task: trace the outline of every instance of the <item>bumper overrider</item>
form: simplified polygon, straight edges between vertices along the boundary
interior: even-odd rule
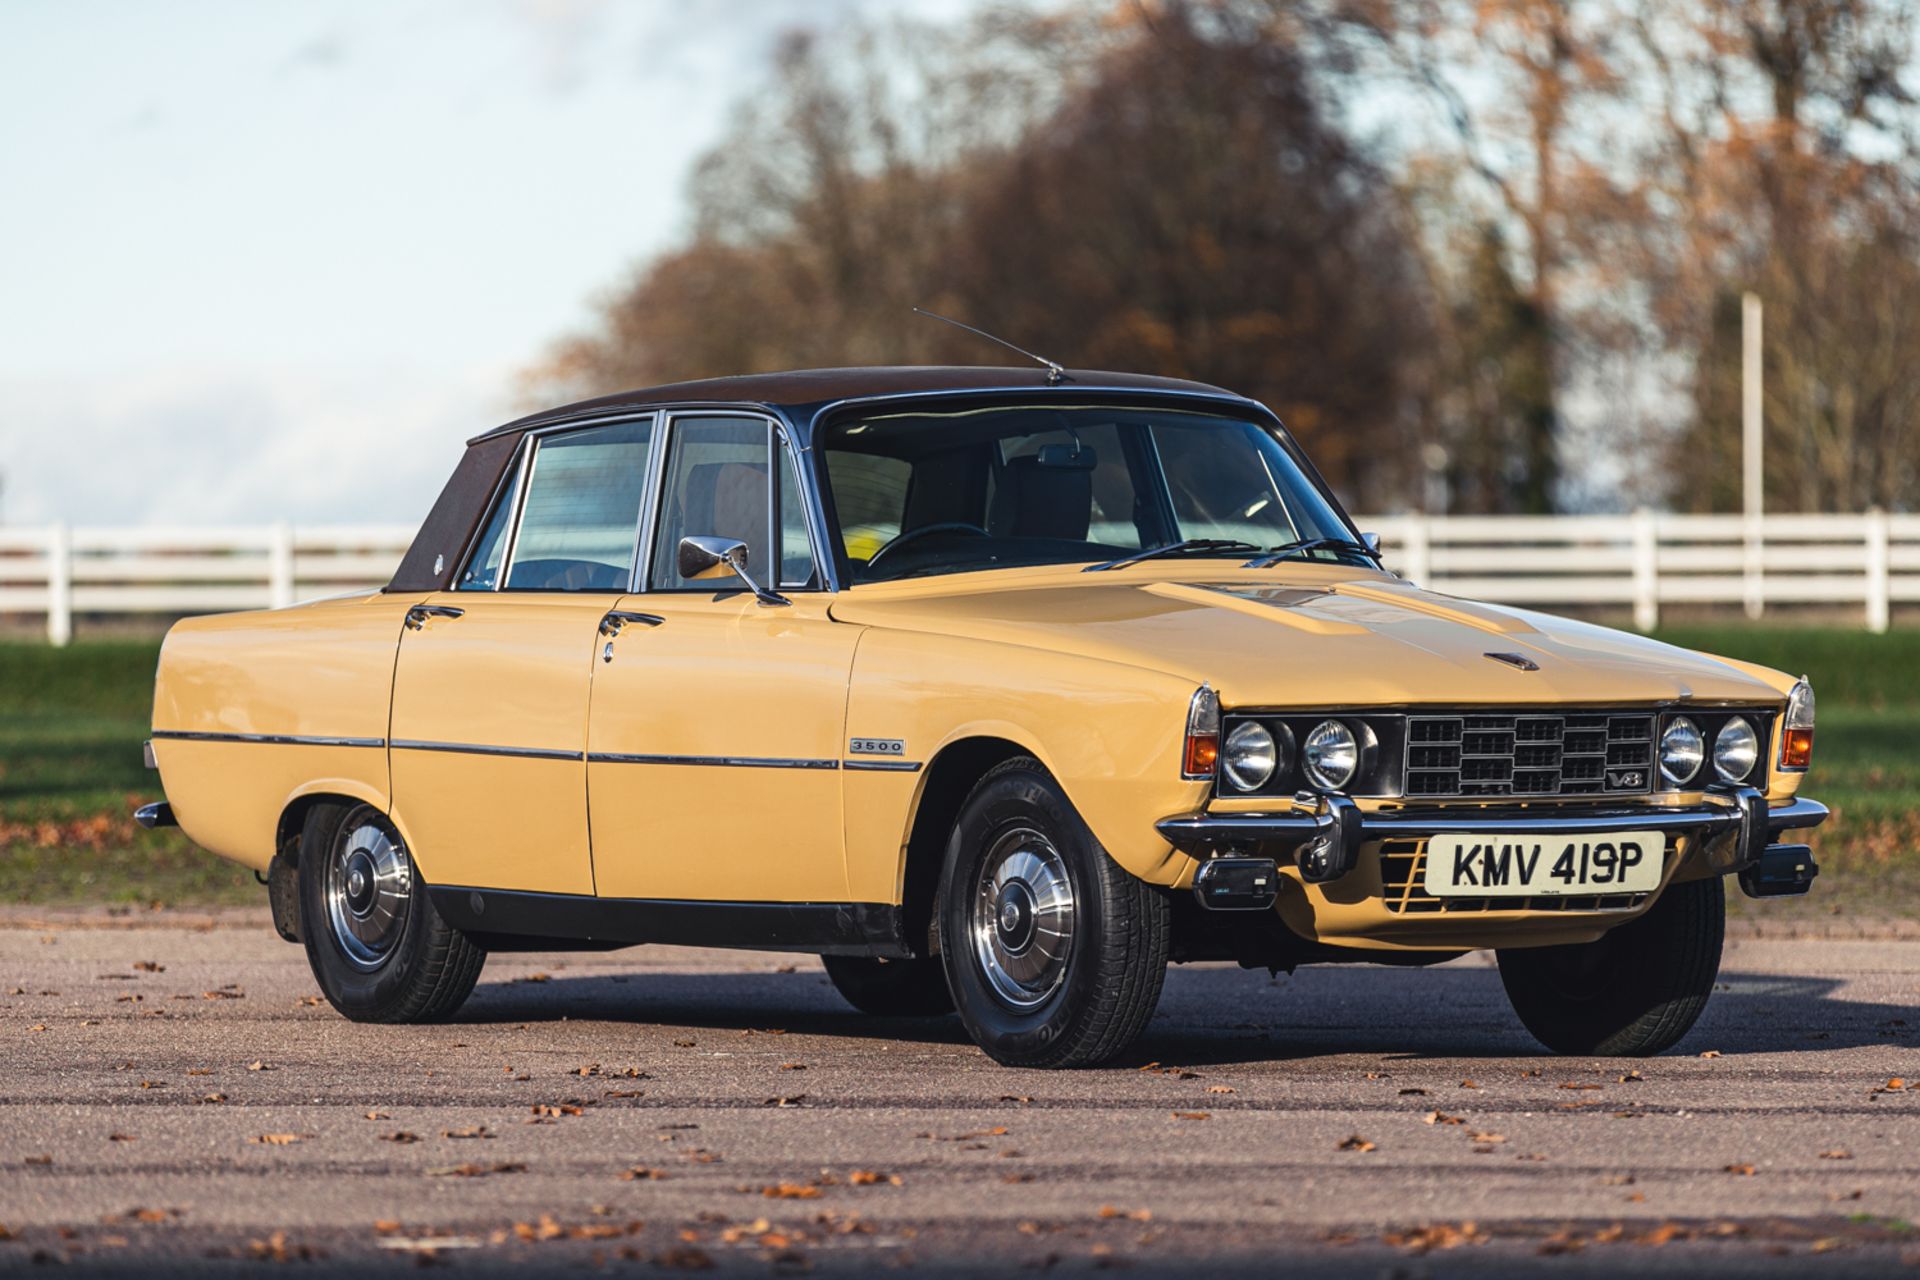
[[[1369,812],[1341,795],[1301,793],[1290,812],[1199,812],[1168,817],[1155,825],[1172,846],[1202,861],[1193,881],[1196,899],[1212,910],[1271,908],[1279,889],[1278,863],[1290,860],[1309,883],[1335,882],[1355,869],[1363,845],[1390,839],[1420,839],[1443,834],[1575,836],[1653,830],[1709,842],[1730,836],[1732,857],[1716,863],[1724,873],[1735,873],[1748,896],[1763,897],[1806,893],[1819,869],[1806,844],[1779,842],[1783,833],[1817,827],[1829,814],[1825,804],[1798,798],[1773,807],[1757,788],[1742,786],[1711,789],[1697,805],[1411,807]]]

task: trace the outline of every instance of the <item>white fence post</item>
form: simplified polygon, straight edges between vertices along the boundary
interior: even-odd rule
[[[1429,526],[1431,518],[1423,513],[1413,513],[1406,518],[1404,551],[1405,577],[1414,584],[1423,587],[1429,586],[1431,560]]]
[[[1635,627],[1642,632],[1650,632],[1657,627],[1659,615],[1658,570],[1658,529],[1655,513],[1644,507],[1636,511],[1633,518],[1633,602]]]
[[[49,527],[46,546],[47,566],[47,632],[50,643],[56,646],[65,646],[72,640],[72,551],[70,530],[64,522],[57,522]]]
[[[282,521],[274,524],[271,529],[269,547],[269,599],[271,608],[284,608],[293,604],[295,593],[294,570],[294,540],[292,527],[288,522]]]
[[[1866,582],[1865,603],[1866,627],[1871,633],[1884,633],[1889,629],[1891,605],[1890,586],[1890,521],[1884,509],[1872,508],[1866,514],[1865,528],[1866,548]]]
[[[1762,617],[1764,606],[1764,529],[1762,516],[1749,513],[1744,522],[1744,605],[1746,616],[1756,621]]]

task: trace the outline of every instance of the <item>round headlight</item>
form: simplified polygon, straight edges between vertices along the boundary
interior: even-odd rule
[[[1307,779],[1314,785],[1325,790],[1338,790],[1352,780],[1359,762],[1359,747],[1353,731],[1339,721],[1329,720],[1319,724],[1309,733],[1302,748],[1303,764]]]
[[[1721,778],[1729,782],[1743,781],[1751,772],[1757,760],[1759,746],[1756,732],[1744,717],[1734,717],[1723,725],[1716,736],[1713,755],[1715,767]]]
[[[1279,764],[1279,750],[1274,738],[1267,728],[1257,722],[1247,721],[1237,725],[1228,735],[1222,757],[1222,768],[1233,787],[1242,791],[1256,790],[1271,779]]]
[[[1687,717],[1676,717],[1668,723],[1660,741],[1660,772],[1673,785],[1685,785],[1697,775],[1704,760],[1704,739],[1697,725]]]

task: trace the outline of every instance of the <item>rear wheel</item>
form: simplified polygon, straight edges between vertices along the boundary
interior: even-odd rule
[[[338,1012],[355,1021],[397,1023],[436,1021],[452,1015],[472,991],[485,960],[485,952],[439,916],[397,831],[379,810],[370,805],[320,804],[309,811],[300,844],[299,876],[304,942],[312,969],[324,995]]]
[[[1169,930],[1167,901],[1156,891],[1110,860],[1051,776],[1032,758],[1016,758],[988,772],[963,805],[946,857],[940,915],[942,953],[955,1005],[972,1038],[993,1058],[1010,1066],[1065,1067],[1097,1065],[1122,1053],[1150,1021],[1164,981]]]
[[[927,1017],[950,1014],[955,1008],[939,958],[878,959],[827,955],[821,958],[827,974],[838,992],[859,1011],[876,1016]]]
[[[1651,1056],[1672,1047],[1689,1031],[1704,1009],[1717,977],[1724,932],[1724,882],[1717,877],[1670,885],[1643,915],[1588,944],[1498,951],[1500,973],[1511,1002],[1524,1025],[1546,1047],[1563,1055]]]

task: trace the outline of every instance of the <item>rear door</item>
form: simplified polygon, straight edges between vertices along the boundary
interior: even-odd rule
[[[390,734],[395,817],[425,878],[433,884],[588,895],[595,892],[588,836],[585,749],[596,636],[603,618],[631,587],[654,429],[651,417],[539,434],[529,439],[453,589],[433,595],[410,611],[396,668]]]

